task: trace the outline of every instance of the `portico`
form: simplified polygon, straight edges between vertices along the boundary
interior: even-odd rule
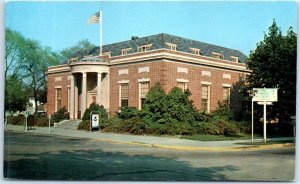
[[[71,79],[70,92],[70,119],[78,119],[82,117],[85,111],[91,103],[95,102],[96,104],[103,105],[105,109],[109,109],[109,68],[105,62],[77,62],[73,63],[70,63],[71,70],[71,74],[70,81]]]

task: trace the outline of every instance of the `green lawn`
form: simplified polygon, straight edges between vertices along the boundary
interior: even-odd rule
[[[268,145],[273,144],[271,145],[275,144],[279,144],[290,143],[294,143],[294,141],[292,140],[282,140],[278,141],[273,141],[261,142],[263,141],[259,142],[253,142],[253,143],[251,142],[237,143],[235,144],[248,145]]]
[[[251,134],[244,134],[228,136],[214,135],[205,135],[197,134],[199,135],[183,136],[179,137],[182,139],[198,140],[201,141],[218,141],[233,140],[250,139],[251,139]],[[260,135],[254,134],[254,139],[261,138],[263,137]]]

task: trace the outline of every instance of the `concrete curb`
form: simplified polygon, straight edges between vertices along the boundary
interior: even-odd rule
[[[98,141],[105,142],[106,142],[118,144],[124,144],[141,146],[152,147],[167,149],[179,150],[184,151],[223,151],[221,152],[228,151],[253,151],[269,149],[279,148],[292,147],[296,145],[293,143],[274,144],[270,145],[257,145],[251,146],[253,145],[248,146],[234,147],[200,147],[180,146],[175,146],[159,144],[140,143],[136,142],[124,141],[118,141],[107,139],[103,139],[95,138],[93,139]]]
[[[221,152],[228,151],[252,151],[281,148],[291,147],[295,147],[295,143],[284,143],[280,144],[260,145],[254,145],[234,147],[202,147],[182,146],[178,146],[159,144],[155,144],[139,142],[129,141],[122,141],[109,139],[86,137],[86,139],[89,139],[104,142],[116,144],[123,144],[140,146],[151,147],[166,149],[178,150],[185,151],[210,151]],[[25,132],[28,133],[41,135],[52,136],[71,137],[75,137],[77,136],[66,135],[62,135],[53,133],[36,132],[32,132],[28,131],[30,132]],[[21,133],[25,133],[24,131],[7,129],[5,131],[17,132]],[[78,137],[76,138],[81,138],[83,137]]]

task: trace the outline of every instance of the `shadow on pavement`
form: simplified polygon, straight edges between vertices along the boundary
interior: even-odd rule
[[[114,181],[217,181],[228,180],[221,172],[238,170],[238,167],[228,165],[223,167],[198,167],[200,168],[191,167],[188,163],[170,158],[161,158],[149,156],[126,155],[126,154],[119,152],[104,152],[100,149],[94,150],[82,150],[70,151],[48,152],[40,154],[22,154],[22,158],[9,161],[4,160],[4,178],[21,179],[44,180],[91,180]]]

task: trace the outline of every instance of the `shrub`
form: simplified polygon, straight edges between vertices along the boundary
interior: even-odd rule
[[[55,122],[55,123],[59,122],[63,120],[69,119],[69,113],[68,113],[66,108],[64,107],[62,108],[61,108],[56,112],[53,114],[52,114],[51,118],[51,122]]]
[[[121,111],[117,113],[118,118],[123,119],[123,120],[130,119],[134,117],[139,117],[140,115],[140,111],[134,107],[121,107],[120,111],[121,109]]]
[[[36,119],[37,117],[36,126],[42,127],[46,127],[49,126],[49,119],[45,116],[37,116]],[[53,122],[52,123],[51,121],[50,126],[53,126]]]
[[[92,103],[89,108],[86,109],[82,118],[82,120],[90,120],[90,114],[93,110],[94,111],[100,112],[101,118],[102,119],[108,119],[108,114],[105,109],[103,105],[99,106],[98,104],[94,103]]]
[[[77,128],[79,130],[83,130],[90,131],[90,120],[84,120],[80,122]]]
[[[19,115],[17,116],[9,116],[7,119],[8,123],[7,121],[8,124],[17,125],[23,125],[25,123],[25,119],[24,115]]]

